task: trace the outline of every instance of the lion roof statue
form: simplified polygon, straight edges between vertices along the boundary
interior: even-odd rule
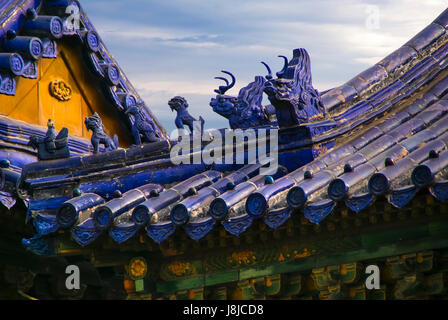
[[[168,104],[172,111],[176,111],[177,115],[175,120],[175,124],[178,129],[183,129],[185,124],[189,129],[192,134],[194,130],[194,124],[197,120],[192,116],[190,114],[187,109],[189,105],[187,101],[184,97],[176,96],[169,100]],[[204,120],[200,115],[199,120],[201,127],[201,131],[203,131],[204,124]]]
[[[99,145],[102,144],[104,145],[106,151],[114,150],[118,148],[118,138],[115,134],[113,140],[106,132],[101,119],[96,112],[91,116],[85,118],[85,123],[87,130],[91,130],[93,133],[91,138],[91,142],[94,148],[93,152],[96,153],[99,151]]]

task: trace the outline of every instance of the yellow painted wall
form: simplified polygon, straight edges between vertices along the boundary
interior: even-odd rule
[[[52,119],[56,129],[59,130],[64,127],[68,128],[70,135],[86,138],[91,138],[91,132],[87,132],[84,123],[84,118],[91,115],[96,111],[102,119],[106,130],[111,136],[118,134],[120,146],[125,147],[132,143],[131,135],[125,125],[118,119],[115,107],[105,97],[103,91],[99,87],[98,77],[89,70],[81,55],[81,50],[78,45],[70,40],[58,41],[58,57],[54,59],[41,58],[38,62],[38,79],[30,79],[17,77],[17,87],[15,96],[0,95],[0,114],[5,115],[11,118],[46,127],[48,119]],[[51,81],[60,79],[71,87],[71,99],[67,101],[61,101],[51,95],[49,87]]]

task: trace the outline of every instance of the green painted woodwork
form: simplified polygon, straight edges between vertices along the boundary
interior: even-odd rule
[[[387,297],[386,292],[386,286],[381,284],[380,289],[376,290],[367,290],[367,298],[370,300],[386,300]]]
[[[416,274],[411,274],[397,281],[393,290],[394,297],[397,299],[410,299],[422,297],[430,295],[436,295],[441,294],[445,291],[445,286],[446,278],[444,273],[437,273],[426,276],[420,272]]]
[[[447,282],[447,276],[445,273],[439,272],[441,273],[432,274],[425,277],[424,283],[425,293],[430,295],[434,295],[441,294],[445,291],[446,288],[444,284]]]
[[[236,270],[230,270],[228,271],[218,272],[210,274],[206,274],[205,277],[205,285],[207,286],[211,286],[217,284],[225,283],[229,282],[238,281],[239,279],[239,272]]]
[[[188,300],[188,290],[184,290],[176,292],[175,297],[178,300]]]
[[[205,286],[205,282],[203,277],[193,277],[195,278],[190,278],[174,281],[168,281],[164,282],[160,281],[156,283],[156,291],[162,293],[167,293],[193,288],[200,288]]]
[[[242,280],[244,281],[239,281],[236,286],[232,291],[230,295],[230,299],[235,300],[251,300],[255,297],[256,291],[253,284],[248,280]]]
[[[393,291],[394,298],[399,299],[408,299],[414,297],[418,292],[422,292],[424,288],[422,281],[423,281],[423,276],[420,274],[414,274],[405,277],[397,281]]]
[[[383,269],[383,277],[386,281],[400,278],[410,273],[415,272],[426,272],[432,270],[433,266],[433,260],[434,256],[432,251],[427,252],[417,253],[408,254],[396,257],[387,258],[385,267]]]
[[[254,299],[261,300],[265,300],[266,298],[266,281],[265,277],[258,277],[260,278],[251,279],[250,282],[254,289],[255,289],[254,298]]]
[[[363,268],[361,268],[360,264],[354,263],[350,263],[346,264],[342,264],[339,269],[338,277],[342,283],[355,283],[358,278],[360,273]]]
[[[359,277],[359,265],[356,263],[349,263],[351,264],[334,265],[321,268],[312,269],[311,278],[314,282],[313,286],[316,290],[321,291],[328,291],[330,287],[335,287],[339,285],[346,284],[350,284],[355,282]],[[358,293],[350,292],[350,296],[356,296]],[[353,291],[357,287],[353,287]]]
[[[301,292],[302,288],[302,277],[300,273],[297,273],[293,274],[286,274],[282,275],[282,281],[283,281],[282,285],[284,294],[288,296],[292,296],[297,295]]]
[[[361,283],[361,284],[354,286],[349,286],[345,295],[350,299],[353,300],[366,300],[367,294],[367,290],[364,283]]]
[[[362,243],[370,243],[370,247],[366,248],[329,254],[317,254],[306,257],[249,268],[242,268],[234,270],[225,269],[219,272],[209,272],[202,276],[186,278],[177,280],[165,281],[158,281],[156,288],[157,292],[164,293],[176,291],[191,288],[198,288],[206,286],[228,283],[232,281],[240,281],[279,274],[304,271],[333,265],[348,264],[358,261],[398,255],[403,255],[412,252],[417,252],[441,248],[448,247],[448,233],[443,237],[428,237],[428,224],[410,226],[394,233],[389,230],[379,231],[375,233],[361,235]],[[343,276],[339,275],[344,282],[352,282],[356,280],[356,271],[349,268],[345,271]],[[423,260],[416,270],[424,270],[429,268],[431,264],[431,255],[426,253],[421,256]],[[439,230],[448,225],[448,221],[439,221],[431,223],[431,230]],[[375,247],[371,247],[375,241],[379,242],[383,242],[382,237],[383,233],[391,243]],[[191,262],[198,266],[199,260]],[[329,296],[335,296],[334,292]]]
[[[209,295],[209,299],[214,300],[227,300],[227,287],[223,286],[221,287],[216,287],[212,289],[211,290],[210,288],[211,292]]]
[[[431,208],[432,216],[427,215],[428,208],[413,205],[412,210],[402,210],[399,216],[396,209],[390,208],[377,218],[372,220],[372,212],[356,215],[350,212],[331,214],[331,227],[325,222],[318,226],[311,225],[298,216],[293,217],[275,232],[269,229],[258,230],[256,221],[252,230],[239,239],[227,234],[210,233],[204,241],[190,243],[188,239],[181,240],[184,235],[177,233],[172,240],[161,246],[150,242],[144,234],[137,244],[133,239],[119,247],[105,236],[101,244],[79,248],[67,234],[59,234],[55,243],[59,259],[65,257],[69,260],[77,256],[87,258],[96,267],[107,267],[127,264],[131,257],[145,255],[149,264],[148,277],[142,282],[135,281],[135,296],[140,298],[149,293],[157,299],[161,297],[173,299],[288,299],[292,298],[307,299],[317,298],[326,299],[382,299],[390,298],[413,299],[430,295],[441,296],[447,292],[445,284],[448,271],[448,252],[436,250],[448,247],[448,216],[440,209],[448,206],[437,204]],[[51,273],[52,268],[60,268],[51,258],[35,256],[29,253],[11,239],[0,238],[0,261],[27,267],[46,268],[44,272]],[[365,277],[364,268],[370,262],[375,263],[381,258],[381,280],[382,286],[380,290],[366,290],[363,282]],[[354,228],[355,220],[359,220],[360,228]],[[387,221],[381,217],[388,214]],[[347,226],[342,229],[343,221]]]
[[[341,290],[341,286],[338,284],[339,285],[329,286],[327,290],[320,291],[319,294],[319,299],[322,300],[332,300],[339,299],[343,298],[343,294]]]
[[[364,248],[368,248],[375,247],[381,244],[396,242],[415,239],[424,237],[429,235],[428,225],[420,225],[409,229],[407,228],[398,229],[396,228],[388,230],[381,232],[370,233],[366,233],[361,236],[362,245]]]
[[[135,291],[137,292],[141,292],[145,290],[144,284],[144,280],[142,279],[137,279],[139,280],[135,280]]]
[[[204,298],[204,288],[200,288],[196,289],[189,289],[188,292],[188,299],[191,300],[203,300]]]
[[[266,295],[271,296],[279,294],[281,289],[281,277],[278,273],[277,275],[270,276],[266,276],[265,279],[265,291]]]

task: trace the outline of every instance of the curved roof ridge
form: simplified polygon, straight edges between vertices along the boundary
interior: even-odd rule
[[[394,81],[402,73],[411,68],[418,62],[429,56],[438,49],[447,44],[448,38],[448,8],[435,19],[435,20],[402,46],[390,54],[374,65],[363,71],[345,83],[335,88],[326,91],[322,96],[323,105],[331,112],[340,112],[357,102],[362,101],[364,96],[377,92],[386,85]],[[446,47],[438,54],[445,57],[448,53],[448,48]]]

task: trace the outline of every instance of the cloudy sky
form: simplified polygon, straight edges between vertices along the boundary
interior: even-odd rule
[[[265,75],[265,68],[258,62],[265,61],[275,70],[281,69],[282,61],[277,55],[282,54],[290,57],[294,48],[305,47],[311,55],[313,82],[318,90],[322,91],[344,83],[402,45],[436,18],[447,6],[447,0],[287,0],[280,1],[263,0],[88,0],[81,3],[107,46],[140,94],[170,133],[174,128],[174,116],[166,102],[175,95],[182,95],[189,101],[191,114],[196,117],[202,114],[208,128],[228,127],[228,121],[212,112],[209,103],[219,82],[213,78],[219,75],[222,69],[232,71],[237,78],[237,85],[227,93],[237,95],[239,89],[252,81],[256,75]]]

